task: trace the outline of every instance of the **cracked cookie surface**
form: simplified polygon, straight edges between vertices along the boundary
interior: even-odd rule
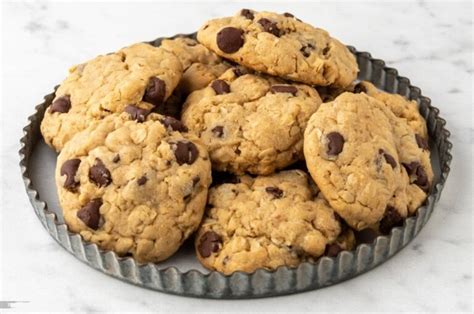
[[[428,147],[428,133],[425,119],[421,115],[418,109],[417,102],[408,100],[400,95],[387,93],[378,89],[371,83],[367,81],[362,81],[354,86],[354,92],[359,93],[363,92],[370,96],[379,100],[388,106],[389,109],[398,117],[404,119],[407,123],[419,137],[418,141],[419,141],[421,145]]]
[[[176,90],[183,94],[187,95],[192,92],[206,87],[210,82],[216,79],[226,71],[231,66],[224,62],[220,57],[210,50],[193,39],[185,37],[179,37],[174,39],[166,39],[162,41],[160,47],[176,55],[181,62],[183,69],[183,75]]]
[[[308,119],[317,109],[321,101],[315,89],[306,85],[286,82],[266,75],[244,74],[242,69],[234,68],[227,71],[218,79],[202,90],[196,91],[189,96],[184,105],[182,119],[185,125],[199,136],[208,149],[215,170],[232,172],[238,174],[246,172],[254,174],[271,174],[277,169],[284,168],[303,157],[303,135]]]
[[[77,133],[86,128],[91,121],[101,119],[110,114],[123,112],[126,106],[133,105],[149,110],[160,105],[169,97],[181,78],[182,72],[182,66],[177,57],[161,48],[156,48],[147,44],[135,44],[110,54],[99,56],[85,63],[72,67],[68,76],[59,87],[56,92],[56,96],[52,104],[46,111],[41,126],[41,131],[46,143],[58,151]]]
[[[153,113],[146,117],[135,114],[132,121],[127,113],[110,115],[102,120],[96,121],[69,141],[59,155],[56,168],[56,184],[60,202],[66,223],[72,232],[80,233],[85,240],[96,244],[102,249],[115,251],[120,256],[131,254],[140,263],[161,261],[171,256],[198,226],[201,220],[206,202],[208,189],[211,181],[211,166],[206,149],[195,136],[186,133],[179,121]]]
[[[310,25],[299,20],[290,14],[279,14],[268,12],[258,12],[244,9],[238,12],[235,16],[211,20],[204,24],[198,32],[197,38],[201,43],[221,56],[252,69],[296,81],[323,86],[331,85],[342,87],[350,85],[357,75],[358,67],[355,58],[346,46],[332,37],[324,30]]]
[[[259,268],[274,269],[282,265],[295,266],[304,261],[315,259],[323,255],[328,244],[333,243],[340,232],[340,225],[334,213],[325,200],[316,195],[317,191],[311,186],[309,176],[301,170],[290,170],[267,176],[254,177],[246,176],[239,177],[239,183],[223,184],[210,189],[209,205],[205,217],[197,233],[195,244],[197,257],[206,268],[229,274],[235,271],[252,272]]]
[[[324,196],[339,215],[354,229],[361,230],[380,223],[386,231],[398,224],[410,213],[414,213],[425,199],[433,178],[433,174],[429,156],[429,150],[420,147],[413,129],[407,124],[406,120],[395,116],[386,104],[365,94],[344,93],[332,102],[322,104],[319,109],[311,118],[305,131],[304,152],[308,169]]]

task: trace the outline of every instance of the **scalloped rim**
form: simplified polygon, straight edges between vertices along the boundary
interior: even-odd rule
[[[440,196],[450,170],[452,144],[449,140],[450,133],[445,127],[446,121],[439,117],[439,110],[431,105],[431,100],[423,95],[418,87],[411,85],[409,79],[398,75],[398,70],[385,66],[384,60],[374,59],[369,52],[359,52],[352,46],[347,47],[355,55],[360,68],[359,79],[372,81],[377,87],[392,93],[397,93],[418,102],[420,111],[426,120],[432,142],[432,149],[438,150],[441,173],[430,194],[425,205],[419,208],[416,215],[406,219],[403,226],[392,229],[390,235],[380,236],[371,244],[361,244],[353,251],[342,251],[336,258],[322,257],[314,263],[306,262],[294,268],[282,266],[273,271],[261,269],[251,273],[236,272],[230,275],[224,275],[215,271],[204,273],[198,270],[181,271],[174,266],[161,269],[155,264],[138,265],[132,257],[118,257],[114,252],[100,250],[97,245],[83,241],[80,235],[69,232],[65,224],[59,224],[54,213],[49,211],[45,202],[40,199],[39,194],[32,186],[28,171],[28,164],[32,148],[40,136],[39,127],[44,111],[54,98],[54,92],[45,96],[43,102],[35,107],[35,113],[28,118],[28,123],[23,129],[24,134],[20,141],[20,167],[26,190],[36,214],[45,228],[60,245],[80,260],[95,269],[126,282],[158,291],[179,295],[210,298],[254,298],[288,294],[321,288],[355,277],[381,264],[399,251],[413,239],[427,222]],[[164,38],[159,38],[149,43],[158,47]],[[194,34],[179,34],[170,38],[185,36],[195,38]]]

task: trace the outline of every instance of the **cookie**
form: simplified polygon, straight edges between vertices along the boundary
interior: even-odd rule
[[[99,56],[88,62],[71,68],[69,75],[57,90],[52,105],[47,108],[41,126],[41,131],[46,143],[58,151],[77,133],[85,129],[91,121],[101,119],[110,114],[123,112],[126,106],[133,105],[148,110],[160,105],[169,97],[181,78],[182,72],[182,66],[177,57],[163,49],[146,44],[136,44],[111,54]]]
[[[317,109],[321,101],[316,90],[309,86],[301,84],[289,83],[273,77],[255,74],[245,74],[243,69],[237,68],[226,71],[219,79],[212,82],[208,87],[192,93],[185,102],[182,114],[182,120],[189,130],[195,132],[207,146],[210,154],[214,169],[239,174],[246,172],[261,175],[270,174],[295,162],[303,157],[303,135],[308,119]]]
[[[323,86],[331,85],[341,87],[349,86],[356,78],[358,70],[356,59],[345,45],[333,38],[324,30],[310,25],[299,20],[290,14],[279,14],[268,12],[258,12],[244,9],[232,17],[214,19],[207,22],[199,29],[197,37],[199,42],[221,56],[252,69],[296,81]]]
[[[268,176],[261,176],[254,178],[247,176],[240,177],[240,183],[229,183],[211,188],[209,196],[209,206],[195,240],[196,253],[199,260],[206,268],[228,274],[237,271],[252,272],[259,268],[274,269],[282,265],[295,266],[304,261],[311,261],[324,254],[327,246],[335,241],[340,232],[340,225],[334,213],[325,200],[315,195],[316,191],[311,187],[308,175],[298,170],[282,172]]]
[[[355,93],[364,93],[381,101],[398,117],[404,120],[415,133],[415,136],[418,147],[424,150],[429,154],[429,146],[428,142],[429,138],[426,122],[419,112],[417,102],[408,100],[400,95],[387,93],[378,89],[371,83],[367,81],[362,81],[355,85],[353,89]],[[426,194],[415,185],[408,185],[406,193],[407,193],[408,209],[410,214],[413,214],[419,206],[421,206],[426,198]]]
[[[173,39],[166,39],[161,42],[161,47],[166,50],[176,55],[181,62],[183,67],[183,75],[176,90],[182,94],[187,95],[192,92],[206,87],[210,82],[216,79],[226,71],[230,66],[229,64],[224,62],[220,57],[193,39],[185,37],[180,37]]]
[[[60,203],[64,217],[70,231],[78,233],[87,241],[97,244],[101,249],[113,251],[122,256],[131,254],[139,263],[162,261],[171,256],[198,226],[202,218],[211,179],[211,166],[206,149],[195,136],[186,133],[183,125],[177,120],[152,113],[148,115],[128,109],[128,113],[112,114],[103,119],[91,123],[89,127],[76,135],[65,145],[58,158],[56,169],[56,184]]]
[[[385,224],[387,229],[402,222],[404,217],[416,210],[424,200],[432,182],[433,176],[428,150],[423,149],[418,146],[416,134],[404,119],[396,117],[385,103],[365,94],[344,93],[331,102],[322,104],[317,112],[311,117],[304,135],[304,152],[308,169],[324,196],[337,213],[354,229],[361,230],[378,223]]]
[[[428,133],[425,119],[421,115],[418,109],[418,104],[414,101],[410,101],[398,94],[392,94],[379,90],[371,83],[367,81],[362,81],[355,85],[353,89],[355,93],[365,93],[370,96],[379,100],[388,106],[389,109],[398,117],[404,119],[417,135],[417,141],[420,148],[428,149]]]

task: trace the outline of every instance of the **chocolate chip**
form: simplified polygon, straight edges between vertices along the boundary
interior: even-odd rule
[[[327,133],[328,145],[327,154],[331,156],[335,156],[342,152],[344,144],[344,139],[342,135],[340,133],[336,132],[332,132],[328,134]]]
[[[93,182],[98,186],[101,187],[108,186],[112,181],[111,173],[110,172],[105,166],[101,159],[97,158],[95,160],[95,165],[90,168],[89,171],[89,179]]]
[[[296,94],[298,90],[295,86],[287,85],[272,85],[270,91],[273,93],[289,93],[293,95],[293,96],[296,95]]]
[[[118,153],[113,159],[112,161],[115,163],[119,162],[120,160],[120,156]]]
[[[239,77],[243,75],[242,71],[240,71],[242,70],[238,68],[234,68],[233,71],[236,77]]]
[[[213,134],[217,137],[221,138],[223,135],[224,131],[224,127],[222,126],[217,126],[215,127],[211,130]]]
[[[363,93],[361,92],[367,93],[367,88],[361,83],[359,83],[354,86],[353,94],[354,93]]]
[[[386,235],[390,233],[390,230],[394,227],[403,225],[403,218],[394,207],[390,206],[389,205],[386,209],[384,216],[380,222],[379,225],[379,229],[381,233]]]
[[[409,176],[413,175],[415,174],[417,169],[420,165],[420,163],[418,162],[412,162],[410,163],[402,163],[402,164],[406,170]]]
[[[52,113],[57,112],[62,113],[66,113],[70,110],[71,106],[70,97],[69,95],[65,95],[60,97],[55,100],[54,101],[50,107],[49,112]]]
[[[197,158],[199,154],[199,152],[197,148],[194,143],[190,142],[186,142],[180,141],[175,144],[174,152],[176,159],[176,160],[179,165],[188,164],[193,164],[194,162]]]
[[[187,132],[188,130],[186,126],[180,121],[170,116],[168,116],[160,120],[160,121],[166,128],[171,130],[172,131]]]
[[[146,176],[144,175],[137,180],[137,184],[140,186],[144,185],[148,180]]]
[[[281,36],[280,35],[280,31],[275,22],[269,21],[271,20],[264,18],[260,18],[262,19],[258,20],[258,23],[263,27],[264,31],[272,34],[277,37]]]
[[[293,18],[300,22],[303,22],[298,18],[296,18],[293,14],[286,12],[282,14],[284,15],[284,16],[289,18]]]
[[[309,57],[311,53],[314,49],[314,46],[312,44],[308,43],[308,44],[302,46],[300,50],[304,57]]]
[[[272,195],[276,198],[278,199],[282,197],[283,195],[283,191],[277,187],[266,187],[265,190],[268,193]]]
[[[75,180],[75,176],[76,174],[81,161],[80,159],[72,159],[65,161],[61,167],[60,172],[60,176],[66,175],[66,179],[63,185],[63,187],[70,191],[75,191],[80,182],[76,181]]]
[[[211,87],[213,88],[217,95],[226,94],[230,92],[230,88],[228,84],[223,80],[222,80],[219,79],[212,82]]]
[[[369,244],[373,242],[377,238],[378,234],[375,230],[368,228],[358,231],[355,232],[355,237],[358,244],[363,243]]]
[[[205,258],[209,257],[213,252],[217,252],[220,250],[220,246],[222,243],[222,237],[216,233],[212,231],[206,231],[201,237],[197,248],[200,255]]]
[[[386,153],[385,152],[382,148],[381,150],[380,148],[379,153],[383,155],[386,162],[390,164],[393,169],[396,168],[397,164],[396,160],[390,154]]]
[[[326,246],[325,255],[331,257],[335,257],[343,250],[338,244],[334,243]]]
[[[415,137],[418,147],[424,150],[428,150],[429,148],[428,141],[420,135],[419,134],[415,134]]]
[[[191,201],[191,198],[192,194],[188,194],[190,195],[185,195],[183,198],[184,203],[187,204]]]
[[[233,71],[236,77],[239,77],[246,74],[250,74],[249,73],[248,69],[247,69],[243,67],[235,66],[233,69]]]
[[[143,122],[145,121],[147,116],[150,112],[149,110],[137,107],[132,105],[129,105],[125,107],[125,112],[127,112],[133,120],[137,120],[139,122]]]
[[[96,230],[98,229],[100,220],[100,208],[102,205],[102,200],[99,198],[97,198],[92,200],[83,207],[77,212],[77,217],[84,222],[85,225],[90,228]]]
[[[195,176],[192,180],[193,184],[193,188],[194,187],[200,182],[200,178],[199,176]]]
[[[248,9],[242,9],[240,14],[246,18],[250,20],[253,20],[254,19],[254,15],[252,11]]]
[[[396,168],[397,164],[397,163],[394,158],[390,155],[386,153],[383,154],[383,155],[386,161],[390,164],[392,168]]]
[[[422,190],[427,191],[429,190],[429,184],[427,175],[423,167],[421,166],[420,165],[417,169],[416,174],[417,178],[414,182],[415,184],[419,186]]]
[[[326,56],[330,49],[329,46],[326,46],[324,49],[323,47],[322,54]]]
[[[417,185],[422,189],[425,191],[429,191],[429,185],[428,178],[426,172],[419,162],[414,161],[416,162],[406,163],[402,163],[410,177],[417,177],[412,181],[411,182]]]
[[[143,100],[152,104],[156,106],[161,104],[164,102],[166,94],[166,83],[162,80],[156,77],[151,77],[149,80],[145,93],[143,97]]]
[[[216,37],[217,45],[222,52],[227,53],[233,53],[237,51],[242,47],[244,43],[243,34],[244,32],[240,29],[232,27],[227,27],[222,29],[217,33]]]

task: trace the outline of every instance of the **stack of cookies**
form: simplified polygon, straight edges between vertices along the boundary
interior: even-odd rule
[[[45,114],[40,128],[46,143],[59,152],[56,170],[57,189],[64,217],[69,229],[105,250],[112,250],[120,256],[132,256],[140,263],[163,261],[176,252],[185,240],[194,234],[197,259],[207,268],[227,274],[237,271],[251,272],[259,268],[274,269],[282,265],[293,266],[325,256],[335,257],[341,251],[354,249],[358,243],[366,243],[400,225],[407,216],[413,215],[426,199],[433,179],[426,124],[415,103],[398,96],[380,91],[369,82],[356,82],[358,70],[355,58],[345,46],[322,29],[316,28],[288,13],[280,14],[243,9],[234,16],[207,21],[197,33],[197,40],[185,37],[163,40],[158,48],[142,42],[72,67],[69,75],[56,91],[56,97]]]

